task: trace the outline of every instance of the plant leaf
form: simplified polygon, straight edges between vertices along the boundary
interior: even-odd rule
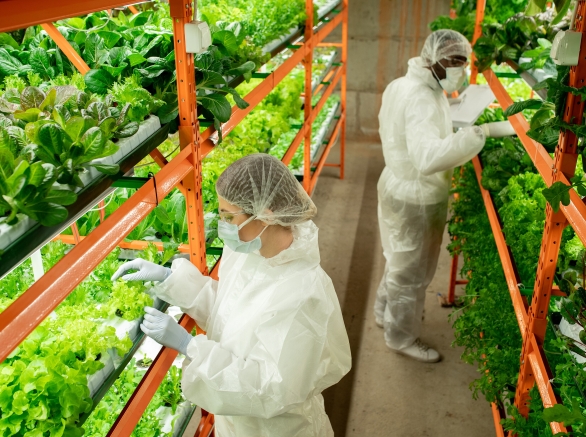
[[[30,55],[29,62],[31,66],[33,71],[37,73],[44,79],[54,79],[56,75],[55,69],[51,65],[50,59],[47,51],[39,47],[32,50]]]
[[[29,86],[24,89],[21,94],[21,106],[23,110],[31,108],[39,108],[45,99],[45,93],[37,87]]]
[[[107,93],[109,88],[114,84],[115,78],[111,74],[106,71],[101,69],[97,70],[93,69],[88,71],[84,77],[87,89],[92,92],[103,95]]]
[[[120,169],[119,165],[117,164],[112,165],[100,164],[91,164],[89,165],[95,168],[101,172],[108,175],[115,175],[119,173]]]
[[[231,115],[231,107],[228,101],[224,95],[218,94],[216,93],[203,96],[198,96],[198,102],[212,113],[216,119],[223,123],[228,121]]]
[[[527,99],[527,100],[516,102],[509,106],[504,112],[505,117],[509,117],[518,113],[526,109],[539,109],[543,104],[543,100],[539,99]]]

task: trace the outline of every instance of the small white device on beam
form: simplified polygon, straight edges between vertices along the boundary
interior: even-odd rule
[[[211,33],[207,22],[195,20],[185,24],[185,44],[187,53],[197,54],[202,53],[210,46],[212,42]]]
[[[550,55],[555,64],[565,66],[576,66],[578,63],[581,43],[582,33],[570,30],[566,31],[561,31],[557,33],[552,44]]]

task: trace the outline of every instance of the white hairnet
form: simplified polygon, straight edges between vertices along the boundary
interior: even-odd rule
[[[317,208],[303,188],[285,164],[273,156],[259,153],[249,155],[236,161],[225,170],[216,182],[216,190],[218,195],[230,203],[241,208],[247,214],[256,216],[260,220],[271,225],[276,224],[287,226],[295,225],[307,221],[316,215]]]
[[[425,42],[421,53],[421,57],[428,67],[433,65],[442,59],[450,58],[456,56],[463,56],[468,58],[472,51],[469,41],[461,34],[452,30],[445,29],[433,32],[428,37]]]

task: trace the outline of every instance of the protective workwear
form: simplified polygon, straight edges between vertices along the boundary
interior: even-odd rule
[[[411,346],[419,336],[425,291],[435,273],[447,212],[447,205],[453,168],[463,164],[478,154],[485,142],[483,130],[477,126],[462,129],[453,134],[449,105],[441,87],[421,58],[414,58],[409,61],[409,67],[407,75],[392,82],[384,92],[381,110],[379,114],[380,130],[385,166],[378,184],[379,207],[378,212],[381,237],[386,262],[385,271],[378,290],[375,314],[379,320],[384,320],[386,341],[391,348],[402,349]]]
[[[225,222],[221,220],[218,221],[218,237],[223,240],[226,246],[236,252],[243,253],[249,253],[260,250],[262,246],[261,235],[268,227],[266,225],[256,238],[248,242],[241,241],[239,235],[239,230],[256,218],[255,216],[252,216],[239,226]]]
[[[466,78],[466,72],[464,67],[449,67],[445,68],[446,72],[446,78],[444,79],[438,80],[441,87],[449,94],[459,90],[462,86]]]
[[[400,354],[419,361],[429,363],[434,363],[440,361],[441,357],[439,353],[434,349],[425,344],[420,339],[416,339],[414,343],[410,346],[404,349],[396,350],[396,352]]]
[[[138,258],[122,264],[112,277],[111,280],[114,281],[121,277],[122,279],[130,281],[163,281],[171,274],[171,270],[169,268]],[[129,270],[138,270],[138,272],[121,276]]]
[[[330,279],[320,266],[317,227],[310,221],[292,227],[294,239],[290,247],[272,258],[264,258],[259,253],[241,254],[225,247],[219,271],[219,282],[204,276],[187,260],[179,259],[173,262],[171,277],[156,286],[156,295],[169,302],[179,306],[207,331],[207,335],[197,335],[187,348],[188,363],[183,370],[182,388],[187,399],[216,415],[216,427],[220,437],[313,437],[334,436],[324,406],[321,391],[336,383],[349,371],[351,364],[350,348],[338,300]]]
[[[278,159],[270,155],[264,154],[251,154],[233,163],[221,174],[216,183],[217,194],[231,204],[240,207],[246,214],[253,215],[258,219],[270,225],[278,224],[284,226],[289,226],[302,223],[314,217],[317,212],[315,205],[287,166]]]
[[[443,29],[431,33],[426,40],[421,53],[421,58],[425,67],[430,67],[443,59],[451,59],[457,56],[467,58],[472,54],[472,48],[468,40],[461,34],[453,30]]]
[[[176,350],[185,355],[187,354],[186,350],[188,345],[193,338],[193,336],[177,323],[175,319],[169,315],[148,306],[145,309],[145,315],[142,323],[140,327],[143,332],[157,342],[162,345]]]
[[[486,123],[479,126],[484,130],[485,136],[495,138],[500,138],[513,135],[517,135],[512,125],[509,121],[502,121],[498,122]]]

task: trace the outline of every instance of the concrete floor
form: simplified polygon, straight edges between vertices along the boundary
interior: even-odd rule
[[[476,376],[475,368],[460,361],[461,350],[452,348],[453,332],[447,318],[451,310],[440,307],[436,298],[437,293],[446,293],[449,275],[450,258],[446,249],[442,251],[436,275],[428,290],[422,339],[439,350],[445,359],[437,364],[423,364],[393,353],[385,346],[382,330],[374,324],[373,308],[376,291],[385,265],[378,231],[376,183],[384,165],[380,143],[370,142],[349,142],[347,146],[345,180],[338,180],[336,168],[325,168],[313,196],[318,209],[316,222],[320,229],[320,244],[323,267],[333,280],[343,311],[353,353],[353,370],[338,384],[325,392],[326,406],[337,437],[372,436],[399,437],[445,436],[456,437],[465,436],[490,437],[495,435],[489,404],[484,400],[473,401],[468,385]],[[333,150],[328,161],[335,162],[338,158],[338,150]],[[447,232],[444,238],[444,248],[448,241]]]

